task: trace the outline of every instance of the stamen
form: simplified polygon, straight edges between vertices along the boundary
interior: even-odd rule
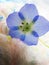
[[[23,31],[25,31],[24,28]]]
[[[27,26],[26,29],[29,29]]]
[[[31,26],[33,26],[27,22],[22,22],[21,24],[23,25],[20,26],[20,30],[24,32],[22,33],[26,33],[30,31],[31,30]]]
[[[29,24],[27,23],[26,23],[27,25]]]
[[[23,21],[22,24],[24,24]]]
[[[23,27],[21,26],[20,26],[21,28]]]

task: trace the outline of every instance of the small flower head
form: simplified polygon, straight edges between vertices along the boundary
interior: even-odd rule
[[[47,22],[47,20],[43,17],[39,15],[36,7],[34,4],[25,4],[20,10],[19,12],[15,12],[13,13],[8,16],[6,22],[7,20],[7,26],[9,27],[10,31],[9,30],[9,35],[12,37],[18,38],[24,42],[28,45],[36,45],[38,41],[38,38],[43,35],[47,32],[49,31],[49,22]]]

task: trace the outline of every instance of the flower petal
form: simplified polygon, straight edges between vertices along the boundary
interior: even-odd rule
[[[21,32],[22,31],[17,30],[15,31],[11,30],[10,29],[9,34],[12,38],[17,38],[24,42],[26,44],[31,46],[32,45],[36,45],[38,41],[38,37],[36,37],[32,34],[26,34],[26,35]]]
[[[35,36],[31,34],[27,34],[24,41],[27,45],[37,45],[38,41],[38,37],[35,37]]]
[[[32,21],[34,17],[38,15],[38,12],[35,6],[36,5],[30,4],[26,4],[25,6],[21,8],[20,13],[22,13],[26,20],[28,22]]]
[[[38,32],[32,31],[32,33],[31,31],[32,35],[36,36],[34,37],[39,37],[37,33]]]
[[[24,21],[25,19],[22,13],[20,12],[18,12],[18,16],[19,14],[20,19]]]
[[[35,22],[34,27],[33,29],[35,29],[33,30],[37,32],[39,36],[41,36],[47,32],[49,31],[49,22],[44,18],[45,17],[39,16],[38,20]]]
[[[38,14],[37,16],[35,16],[32,22],[34,23],[38,20],[39,16]]]
[[[18,26],[14,26],[14,27],[9,28],[14,31],[19,29],[19,27]]]
[[[21,31],[17,30],[13,31],[15,30],[11,30],[10,29],[9,34],[12,38],[17,38],[23,41],[24,41],[25,37],[25,36]]]
[[[8,16],[6,21],[9,28],[13,27],[14,26],[19,26],[20,25],[22,21],[19,17],[17,12],[15,12],[13,13]]]
[[[20,40],[24,41],[25,39],[25,35],[23,33],[20,37]]]

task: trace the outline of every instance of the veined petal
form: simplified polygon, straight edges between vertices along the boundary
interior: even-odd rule
[[[14,27],[9,28],[14,31],[19,29],[19,27],[17,26],[12,26]]]
[[[39,16],[38,14],[37,16],[35,16],[32,22],[34,23],[38,20]]]
[[[31,4],[27,4],[21,8],[20,13],[22,13],[28,23],[30,21],[31,22],[32,21],[34,17],[38,15],[38,12],[35,6],[36,5]]]
[[[19,14],[20,19],[24,21],[25,19],[22,13],[20,12],[18,12],[18,16]]]
[[[45,17],[39,16],[38,20],[35,22],[34,27],[33,29],[35,29],[33,30],[37,32],[39,36],[41,36],[47,32],[49,31],[49,22],[44,18]]]
[[[32,31],[32,33],[31,31],[32,35],[36,36],[34,37],[39,37],[36,31]]]
[[[25,36],[21,31],[17,30],[13,31],[15,30],[11,30],[10,29],[9,34],[12,38],[17,38],[23,41],[24,41],[25,37]]]
[[[35,36],[31,34],[27,34],[24,41],[26,44],[31,46],[32,45],[37,45],[38,41],[38,37],[35,37]]]
[[[32,34],[27,34],[25,35],[18,30],[15,31],[11,30],[10,29],[9,34],[12,38],[17,38],[24,42],[26,44],[30,46],[32,45],[36,45],[38,42],[38,37],[36,37]]]
[[[23,34],[20,36],[20,40],[24,41],[25,39],[25,34]]]
[[[9,28],[13,27],[14,26],[19,26],[20,25],[22,21],[19,17],[17,12],[15,12],[13,13],[8,16],[6,21]]]

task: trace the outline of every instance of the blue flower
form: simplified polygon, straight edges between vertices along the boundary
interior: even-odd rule
[[[24,42],[25,44],[30,45],[36,45],[38,42],[38,38],[43,35],[47,32],[49,31],[49,22],[43,17],[39,15],[38,16],[38,12],[35,5],[33,4],[25,4],[20,10],[19,12],[15,12],[9,15],[6,20],[8,28],[10,29],[9,34],[12,38],[15,37],[13,38],[18,38]]]

